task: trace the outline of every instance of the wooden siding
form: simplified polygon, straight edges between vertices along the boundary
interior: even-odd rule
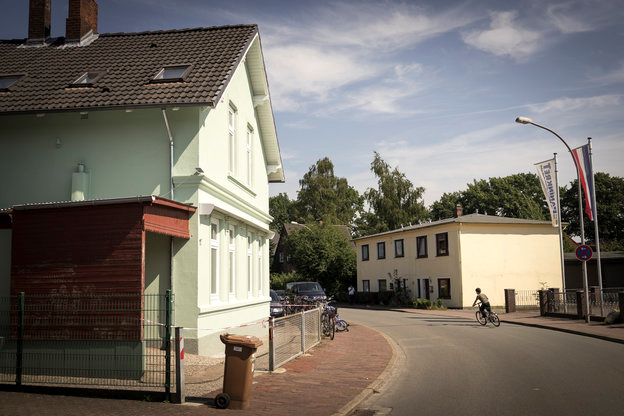
[[[114,291],[118,293],[142,293],[143,261],[143,237],[142,222],[143,206],[138,204],[85,206],[23,210],[15,210],[13,214],[13,232],[11,274],[11,293],[101,293]]]

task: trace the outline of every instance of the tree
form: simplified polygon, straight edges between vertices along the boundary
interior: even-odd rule
[[[296,268],[298,273],[308,280],[317,281],[325,288],[327,293],[339,293],[344,290],[354,281],[356,274],[356,254],[352,247],[346,234],[338,227],[325,224],[321,225],[312,224],[305,228],[302,228],[290,235],[286,243],[290,257],[290,261]]]
[[[431,206],[431,219],[436,220],[452,217],[453,209],[458,202],[462,205],[464,213],[478,213],[516,218],[544,220],[549,218],[548,208],[537,174],[521,173],[499,178],[490,178],[487,182],[483,179],[467,184],[467,189],[457,192],[443,194],[439,201],[434,202]]]
[[[346,179],[335,176],[333,164],[329,158],[325,157],[312,166],[299,182],[300,187],[295,204],[295,213],[296,221],[308,224],[320,221],[329,224],[338,224],[351,226],[363,206],[363,199],[355,189],[349,185]]]
[[[618,177],[612,177],[607,173],[597,172],[594,177],[595,189],[597,203],[599,231],[601,251],[624,250],[624,178]],[[561,208],[563,221],[570,223],[566,231],[571,235],[580,236],[580,225],[578,199],[578,182],[575,178],[568,187],[561,188]],[[595,234],[594,225],[584,213],[584,220],[586,241],[595,245]],[[585,205],[585,196],[582,190],[583,208]]]
[[[421,198],[424,192],[424,187],[414,187],[404,174],[396,168],[392,169],[386,162],[382,160],[379,154],[375,152],[371,168],[378,180],[378,189],[368,188],[364,195],[369,207],[369,211],[363,214],[358,225],[360,235],[382,232],[399,228],[403,225],[407,226],[411,223],[417,223],[427,218],[428,212]]]
[[[281,233],[282,232],[283,224],[291,222],[294,217],[294,201],[291,201],[286,193],[282,193],[269,198],[269,213],[273,218],[269,228],[276,230]]]

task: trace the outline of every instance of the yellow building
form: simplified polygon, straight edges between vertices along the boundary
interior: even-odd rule
[[[561,265],[559,247],[558,230],[548,221],[527,220],[477,214],[470,214],[442,220],[416,225],[355,239],[357,255],[357,291],[374,292],[388,290],[398,282],[407,289],[410,296],[435,300],[442,299],[444,306],[458,308],[471,306],[476,296],[475,288],[480,287],[489,298],[492,305],[504,305],[504,289],[539,289],[544,283],[551,287],[561,287]]]

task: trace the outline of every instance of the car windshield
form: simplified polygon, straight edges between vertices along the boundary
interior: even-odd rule
[[[275,291],[271,290],[270,293],[271,300],[275,302],[279,302],[279,299],[277,293]]]
[[[318,292],[322,291],[322,287],[317,283],[315,282],[311,282],[313,283],[305,283],[299,284],[297,285],[299,292],[311,292],[315,291]]]

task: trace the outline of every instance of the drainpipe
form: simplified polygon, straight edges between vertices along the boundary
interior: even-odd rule
[[[169,165],[170,175],[170,197],[173,201],[174,197],[173,169],[174,145],[173,136],[170,127],[165,107],[164,109],[163,107],[162,112],[168,135],[170,146],[170,161]]]
[[[173,167],[174,149],[174,142],[173,137],[169,123],[165,108],[162,108],[162,112],[168,135],[169,140],[170,152],[169,170],[170,182],[170,197],[173,201],[174,199]],[[174,245],[173,237],[170,237],[170,289],[173,293],[173,261]]]

